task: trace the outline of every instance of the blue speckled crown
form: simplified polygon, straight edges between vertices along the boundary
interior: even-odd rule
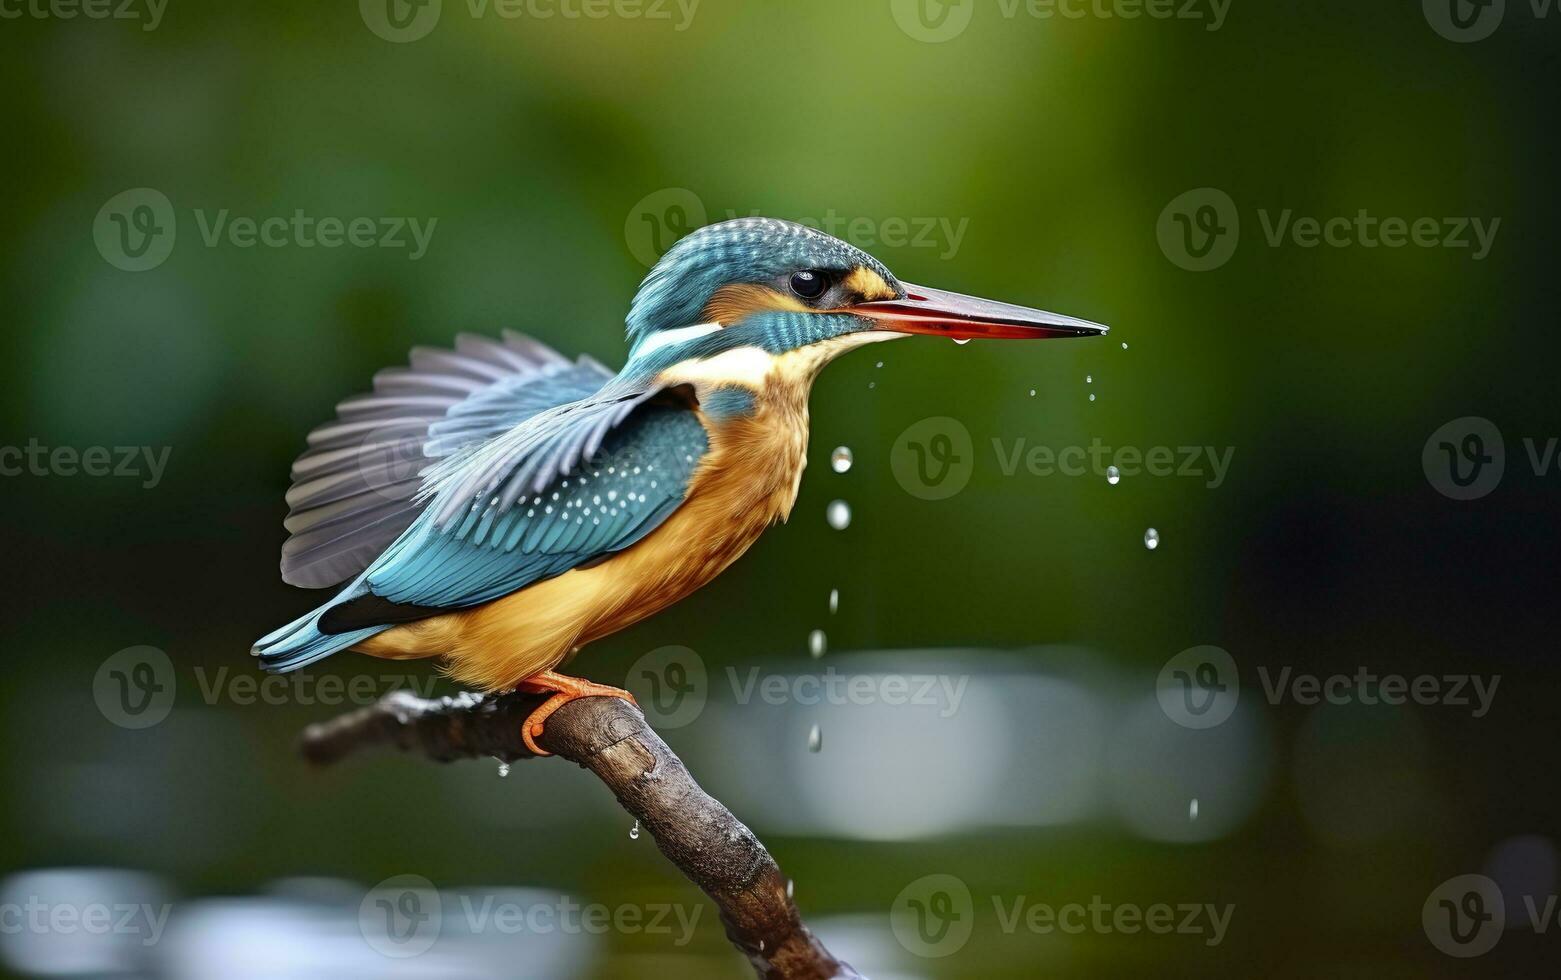
[[[772,218],[742,218],[705,226],[678,241],[644,279],[633,302],[626,324],[631,348],[658,330],[684,327],[699,322],[701,312],[717,288],[732,283],[765,282],[786,273],[804,269],[823,269],[846,271],[861,265],[877,273],[887,283],[897,288],[897,280],[878,260],[855,246],[807,226]]]

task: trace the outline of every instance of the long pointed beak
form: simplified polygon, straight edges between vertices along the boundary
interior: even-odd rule
[[[851,307],[849,312],[878,322],[876,329],[899,332],[930,334],[961,339],[1028,339],[1097,336],[1106,334],[1110,328],[1102,324],[1063,315],[906,283],[905,299],[870,302]]]

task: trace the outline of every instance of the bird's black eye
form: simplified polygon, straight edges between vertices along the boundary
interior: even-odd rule
[[[800,271],[792,275],[790,283],[792,291],[802,298],[812,300],[822,295],[827,285],[824,277],[816,272],[808,271]]]

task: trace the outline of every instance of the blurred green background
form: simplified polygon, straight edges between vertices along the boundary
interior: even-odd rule
[[[708,668],[710,702],[697,720],[663,733],[704,784],[762,836],[795,884],[802,914],[840,954],[874,977],[1515,975],[1557,958],[1558,932],[1529,927],[1524,901],[1556,894],[1555,625],[1557,470],[1531,461],[1561,429],[1557,405],[1555,116],[1561,15],[1509,0],[1460,35],[1438,3],[1187,6],[1068,5],[1079,17],[990,0],[586,5],[532,0],[509,19],[497,7],[187,2],[103,19],[0,3],[0,97],[9,151],[0,156],[3,438],[6,447],[143,447],[168,457],[158,479],[21,471],[0,479],[7,561],[0,901],[172,903],[163,939],[4,930],[0,962],[18,975],[744,977],[711,909],[588,775],[560,763],[438,765],[384,755],[313,773],[293,753],[300,728],[349,708],[289,686],[275,703],[241,703],[250,642],[316,603],[277,576],[289,466],[309,429],[413,346],[518,328],[563,351],[621,364],[623,314],[653,254],[699,222],[757,213],[830,225],[906,279],[1109,322],[1109,340],[1030,345],[906,341],[857,352],[825,371],[814,392],[811,463],[793,519],[690,601],[586,651],[575,670],[618,685],[648,651],[684,645]],[[688,943],[639,932],[446,936],[422,959],[384,960],[357,933],[364,890],[398,874],[473,894],[704,910]],[[729,676],[924,673],[970,684],[957,714],[878,706],[741,703]],[[1290,673],[1500,676],[1489,712],[1450,705],[1310,705],[1266,696],[1260,679]],[[203,226],[227,217],[436,218],[427,248],[207,244]],[[1008,908],[1110,902],[1231,905],[1222,937],[1005,929]],[[1003,465],[1016,448],[1085,446],[1229,448],[1226,477],[1041,475]],[[1304,245],[1264,233],[1288,209],[1293,218],[1500,219],[1491,247]],[[1233,720],[1206,731],[1177,726],[1156,703],[1157,675],[1174,654],[1207,643],[1231,651],[1242,688]],[[1422,926],[1422,908],[1444,880],[1478,872],[1501,887],[1508,926],[1494,950],[1472,960],[1443,955]],[[1468,415],[1490,420],[1505,438],[1505,475],[1478,500],[1450,500],[1421,465],[1433,431]],[[968,486],[941,500],[921,499],[894,475],[897,439],[927,417],[952,417],[973,439]],[[103,708],[108,658],[142,644],[167,652],[177,695],[165,720],[136,730]],[[929,875],[952,875],[970,894],[969,939],[924,957],[892,929],[891,909]],[[116,265],[107,203],[141,187],[165,195],[178,229],[167,259],[139,273]],[[1219,216],[1231,254],[1206,271],[1175,245],[1178,217]],[[434,671],[341,655],[310,674],[439,683]],[[824,520],[836,498],[854,509],[843,532]],[[834,446],[854,451],[848,473],[830,469]],[[810,631],[827,633],[828,654],[809,658]]]

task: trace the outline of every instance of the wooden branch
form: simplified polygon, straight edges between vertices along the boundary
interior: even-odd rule
[[[621,805],[652,835],[661,851],[717,904],[728,938],[748,958],[760,979],[772,980],[861,980],[852,968],[834,958],[801,921],[784,876],[759,839],[724,806],[701,789],[682,762],[650,728],[638,708],[618,698],[588,697],[569,702],[550,717],[539,743],[549,751],[589,769],[611,789]],[[521,741],[521,722],[546,698],[543,694],[463,695],[428,701],[403,691],[390,694],[378,703],[304,730],[300,746],[303,755],[318,766],[334,763],[363,748],[388,745],[442,762],[489,757],[508,762],[534,758]]]

